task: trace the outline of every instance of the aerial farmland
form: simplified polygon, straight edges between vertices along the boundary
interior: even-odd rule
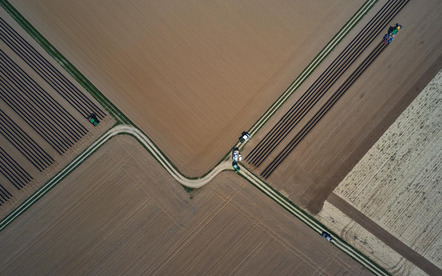
[[[0,0],[0,217],[1,273],[7,275],[51,274],[244,275],[436,275],[442,274],[441,230],[441,101],[442,36],[428,34],[442,32],[441,1],[382,0],[256,1],[108,1]]]

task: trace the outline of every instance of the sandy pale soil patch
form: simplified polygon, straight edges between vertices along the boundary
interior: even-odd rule
[[[392,43],[363,74],[357,81],[276,170],[267,182],[279,190],[284,190],[290,199],[313,213],[319,212],[327,197],[354,166],[439,71],[442,67],[442,36],[433,34],[442,33],[442,23],[440,19],[441,1],[435,0],[410,1],[391,23],[400,22],[403,28]],[[245,148],[244,155],[248,153],[277,122],[328,65],[344,48],[356,34],[373,16],[377,9],[386,2],[381,0],[373,10],[362,20],[358,26],[341,44],[299,90],[293,97],[258,134]],[[308,121],[325,101],[341,84],[381,40],[379,35],[379,40],[375,41],[356,62],[315,108],[301,122],[258,170],[254,170],[258,175],[266,167]]]
[[[442,194],[442,175],[441,171],[442,155],[442,71],[436,77],[423,91],[344,179],[334,192],[361,212],[437,266],[442,269],[442,241],[440,237],[442,229]]]
[[[59,171],[63,168],[88,146],[114,124],[115,120],[108,114],[97,127],[92,126],[83,116],[50,85],[39,75],[2,40],[0,40],[0,49],[3,53],[1,77],[6,84],[2,89],[3,93],[12,95],[12,87],[18,91],[18,95],[26,95],[24,87],[28,87],[29,95],[38,95],[44,91],[62,108],[64,108],[81,127],[75,127],[75,123],[66,119],[67,117],[46,98],[40,96],[33,99],[34,103],[21,105],[33,116],[19,116],[20,107],[15,107],[12,100],[8,105],[4,98],[0,99],[0,108],[3,118],[9,117],[14,126],[5,130],[6,120],[2,119],[2,133],[9,133],[9,136],[0,134],[0,145],[33,179],[23,189],[19,190],[4,176],[0,174],[0,182],[12,195],[12,199],[7,202],[0,207],[0,220],[8,214],[30,196]],[[87,97],[104,111],[103,107],[86,91],[45,52],[4,10],[0,7],[0,17],[51,64],[83,93]],[[58,145],[67,145],[67,140],[74,141],[72,137],[80,137],[80,133],[84,133],[82,137],[64,152],[59,153],[48,143],[51,139],[56,140]],[[31,153],[39,153],[43,151],[53,159],[53,163],[44,169],[42,168],[44,161],[51,160],[47,157],[31,158],[39,155]],[[42,136],[35,130],[42,129],[43,122],[47,122],[54,130],[56,129],[61,132],[52,134],[46,128]],[[22,142],[26,139],[16,133],[20,127],[21,133],[25,133],[34,144]],[[33,123],[29,123],[24,120],[33,117],[41,117]],[[14,104],[24,99],[29,99],[29,96],[17,97]],[[19,74],[17,68],[23,70],[24,74],[28,75],[29,79]],[[10,65],[4,60],[12,61],[16,66]],[[2,27],[2,34],[6,33],[6,28]],[[33,80],[36,86],[32,86],[29,80]],[[61,138],[60,133],[68,138]],[[49,133],[48,138],[42,137]],[[9,90],[3,90],[7,85]],[[11,167],[8,172],[13,173]],[[11,76],[16,77],[15,81]],[[39,100],[41,104],[36,104]],[[80,132],[80,128],[85,132]],[[41,148],[36,150],[37,146]]]
[[[0,271],[4,274],[84,274],[155,274],[180,275],[246,274],[311,275],[315,274],[352,275],[369,275],[368,271],[325,240],[247,182],[232,172],[223,173],[207,186],[190,194],[184,191],[134,139],[128,136],[117,136],[107,143],[26,212],[0,233],[2,248],[0,255]]]
[[[30,1],[12,0],[12,4],[103,93],[152,139],[180,170],[188,176],[200,176],[215,165],[237,140],[241,132],[251,126],[289,85],[358,9],[365,1],[361,0],[303,1],[217,1],[209,3],[205,1],[64,1],[44,0]]]

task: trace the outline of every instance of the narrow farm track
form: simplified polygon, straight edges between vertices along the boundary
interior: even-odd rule
[[[10,223],[53,187],[91,155],[100,147],[114,136],[123,134],[130,135],[136,138],[153,156],[166,170],[172,177],[182,185],[191,188],[199,188],[211,181],[216,176],[223,171],[228,170],[232,170],[230,160],[221,162],[204,177],[197,179],[189,179],[182,175],[173,165],[161,152],[149,138],[138,129],[132,126],[126,125],[118,125],[108,131],[97,140],[41,188],[11,213],[0,222],[0,232]],[[263,181],[245,168],[238,173],[243,177],[283,207],[318,233],[329,231],[316,221],[305,213],[295,205],[277,193]],[[334,240],[331,242],[343,251],[366,267],[376,275],[387,275],[389,274],[365,256],[341,240],[336,235],[331,234]]]
[[[199,188],[211,181],[216,175],[225,170],[232,170],[230,159],[222,161],[206,175],[198,179],[189,179],[182,175],[160,150],[155,146],[153,142],[138,129],[128,125],[119,125],[109,130],[91,145],[15,210],[0,222],[0,231],[22,213],[91,155],[108,140],[117,135],[125,134],[135,137],[180,184],[190,188]],[[102,119],[106,114],[102,113],[93,106],[89,104],[78,94],[68,81],[54,68],[28,43],[0,18],[0,39],[6,44],[43,79],[79,112],[86,118],[92,111],[96,113],[98,118]],[[308,66],[302,73],[250,130],[252,137],[291,95],[316,67],[333,49],[340,41],[374,4],[377,0],[368,0],[361,8]],[[295,205],[274,191],[269,185],[245,168],[238,173],[243,177],[317,232],[328,231],[324,227],[305,213]],[[332,243],[366,267],[376,275],[389,275],[385,271],[363,255],[331,233],[334,239]],[[409,1],[388,1],[392,3],[407,2]],[[0,201],[3,194],[0,186]],[[109,107],[112,111],[114,106]],[[124,118],[119,119],[124,122]]]
[[[266,168],[261,174],[266,180],[295,148],[317,124],[356,81],[363,73],[376,59],[384,50],[390,44],[385,44],[384,42],[380,42],[376,47],[370,54],[346,80],[308,122],[295,136],[289,143]]]
[[[266,135],[254,148],[244,160],[258,168],[274,150],[297,125],[314,106],[337,81],[357,59],[363,52],[385,28],[389,23],[403,8],[410,0],[392,0],[387,2],[369,22],[356,36],[320,76]]]

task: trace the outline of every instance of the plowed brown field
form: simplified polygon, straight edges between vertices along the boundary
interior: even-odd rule
[[[0,272],[5,275],[54,274],[155,274],[180,275],[247,274],[310,275],[314,274],[353,275],[369,275],[368,271],[298,220],[247,182],[233,173],[223,173],[207,186],[194,192],[191,198],[131,136],[117,136],[108,142],[26,212],[0,233],[2,248],[0,255]]]
[[[442,36],[436,34],[442,33],[442,22],[440,18],[441,0],[426,0],[422,1],[410,1],[391,24],[398,22],[403,25],[403,29],[399,32],[394,41],[374,62],[277,169],[267,181],[294,202],[314,213],[318,213],[327,197],[358,161],[406,108],[442,67]],[[290,100],[246,146],[243,152],[245,156],[264,136],[318,77],[351,40],[360,29],[355,29],[323,63]],[[341,79],[309,113],[263,164],[259,169],[252,168],[258,175],[267,166],[331,95],[354,70],[379,42],[382,36],[372,44],[352,67],[343,75]],[[377,9],[386,2],[381,0],[374,9],[368,13],[357,27],[362,28],[373,16]]]
[[[311,61],[326,44],[362,5],[365,0],[299,1],[217,1],[209,3],[205,1],[65,1],[43,0],[32,1],[12,0],[12,4],[64,55],[104,94],[150,137],[186,176],[200,176],[215,165],[236,141],[242,130],[250,128],[253,124]]]
[[[27,81],[32,80],[35,85],[31,93],[35,96],[33,104],[24,105],[29,114],[28,118],[40,118],[32,123],[25,121],[18,111],[23,109],[0,99],[0,111],[12,120],[14,127],[6,128],[5,121],[1,120],[0,147],[4,149],[32,178],[23,189],[18,190],[11,181],[0,173],[0,183],[6,190],[12,194],[12,198],[0,206],[0,219],[2,219],[40,188],[44,184],[64,167],[116,122],[109,114],[96,127],[92,126],[84,116],[79,112],[33,69],[2,40],[0,40],[0,50],[3,54],[2,58],[6,57],[15,63],[17,67],[9,66],[2,59],[0,77],[3,82],[7,79],[5,72],[14,72],[21,95],[25,95]],[[84,89],[50,56],[43,50],[37,42],[33,40],[7,12],[0,7],[0,18],[15,31],[65,77],[84,95],[103,110],[105,109]],[[54,133],[48,131],[56,129],[60,130],[67,129],[67,133],[77,135],[79,133],[73,121],[66,120],[66,114],[69,114],[88,132],[61,154],[57,152],[55,147],[51,147],[48,141],[55,141],[66,146],[68,138],[60,138]],[[33,164],[43,164],[42,159],[32,159],[32,153],[36,145],[55,161],[43,170]],[[16,134],[17,129],[22,130],[34,144],[26,144],[23,137]],[[35,130],[41,129],[50,134],[45,138]],[[42,97],[42,90],[55,101],[49,103],[48,98]],[[3,86],[0,92],[12,95],[12,90],[5,90]],[[51,128],[43,128],[44,123],[48,122]],[[60,109],[53,109],[54,103],[59,104]],[[6,173],[14,174],[10,166]],[[17,68],[25,72],[19,75]],[[36,103],[38,100],[41,104],[40,109]],[[2,24],[2,34],[6,33],[4,29]],[[27,74],[29,80],[22,76]],[[37,90],[37,85],[41,90]],[[62,113],[64,108],[66,113]],[[43,114],[43,116],[36,115]]]

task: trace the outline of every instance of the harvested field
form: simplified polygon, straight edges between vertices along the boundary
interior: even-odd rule
[[[442,67],[442,37],[437,35],[422,35],[442,32],[442,23],[439,19],[442,2],[434,0],[412,1],[389,23],[393,24],[397,22],[404,26],[393,42],[359,78],[347,92],[297,146],[266,182],[270,184],[294,202],[314,214],[320,211],[327,197],[357,162],[369,149]],[[245,147],[242,154],[247,155],[312,84],[355,36],[368,22],[386,1],[381,1],[366,16],[355,29],[298,90],[295,94]],[[262,165],[264,169],[294,137],[345,80],[380,41],[383,34],[379,34],[378,38],[340,79],[307,115],[285,140],[276,149]],[[261,168],[250,168],[257,174],[263,172]]]
[[[4,10],[0,8],[0,167],[0,220],[24,201],[92,142],[114,124],[114,120],[110,117],[98,103],[71,78],[67,74]],[[91,125],[87,118],[91,113],[95,113],[102,122],[96,127]]]
[[[335,194],[345,200],[370,219],[386,230],[416,252],[441,269],[442,265],[442,215],[440,211],[442,207],[442,188],[440,184],[442,180],[441,166],[442,162],[442,70],[436,77],[422,92],[344,179],[335,190]]]
[[[249,128],[290,84],[365,1],[361,0],[305,1],[248,1],[207,3],[203,1],[111,1],[64,1],[44,0],[32,1],[12,0],[12,4],[59,50],[124,113],[153,140],[178,168],[187,176],[200,176],[214,166],[236,141],[241,131]]]
[[[223,173],[208,185],[188,195],[134,139],[128,136],[117,136],[107,143],[27,211],[26,216],[21,216],[0,233],[0,242],[3,246],[0,255],[0,270],[2,274],[85,274],[183,274],[187,275],[204,274],[291,274],[295,271],[300,274],[369,275],[368,271],[325,240],[247,182],[232,172]]]

